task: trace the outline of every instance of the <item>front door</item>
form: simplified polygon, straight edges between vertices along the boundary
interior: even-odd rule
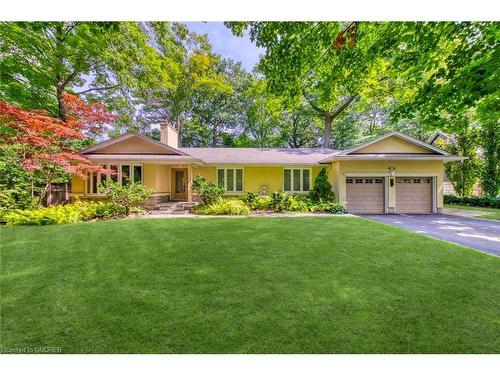
[[[172,199],[177,200],[183,200],[187,199],[187,171],[184,169],[172,169],[173,177],[172,175],[173,185],[173,195]]]

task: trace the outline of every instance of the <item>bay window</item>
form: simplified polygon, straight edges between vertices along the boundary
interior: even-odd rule
[[[285,168],[283,171],[283,191],[291,193],[304,193],[310,191],[311,181],[311,168]]]
[[[217,182],[219,186],[224,188],[228,192],[243,192],[243,168],[217,168]]]

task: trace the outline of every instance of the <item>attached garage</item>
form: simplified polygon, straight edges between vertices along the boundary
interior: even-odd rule
[[[346,178],[346,206],[349,213],[384,213],[385,211],[384,177],[357,177],[355,178]]]
[[[432,192],[432,177],[398,177],[396,180],[396,198],[395,213],[428,213],[432,212],[433,207],[432,203],[433,199]]]

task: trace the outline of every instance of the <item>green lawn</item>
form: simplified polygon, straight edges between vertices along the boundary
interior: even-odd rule
[[[480,215],[476,217],[480,218],[494,220],[500,220],[500,209],[494,208],[478,207],[474,207],[463,205],[450,204],[446,204],[445,206],[446,208],[450,208],[471,211],[477,211],[483,213]]]
[[[500,352],[500,258],[363,219],[351,217],[163,219],[139,219],[40,227],[1,227],[1,347],[59,346],[63,353],[431,353]]]

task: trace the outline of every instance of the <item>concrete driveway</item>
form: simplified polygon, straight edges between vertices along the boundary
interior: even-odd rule
[[[430,214],[426,215],[408,214],[394,215],[396,214],[380,215],[361,215],[369,219],[397,226],[408,229],[412,231],[441,239],[476,249],[481,251],[500,256],[500,222],[496,221],[476,219],[444,214]]]

